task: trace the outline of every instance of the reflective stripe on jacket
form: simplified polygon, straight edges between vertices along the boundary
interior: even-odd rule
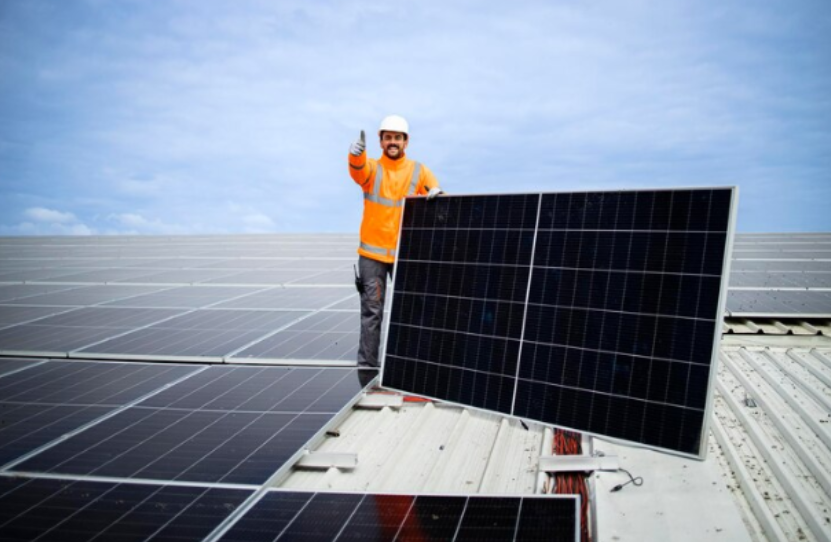
[[[384,155],[378,160],[368,158],[364,152],[361,156],[349,155],[349,169],[352,179],[361,186],[364,194],[364,209],[358,253],[369,258],[388,263],[394,262],[400,221],[404,204],[403,198],[408,195],[425,195],[432,188],[438,186],[438,182],[428,168],[403,156],[398,160],[391,160]]]

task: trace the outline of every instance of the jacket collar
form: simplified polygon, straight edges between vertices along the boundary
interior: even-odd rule
[[[409,161],[404,153],[400,159],[396,160],[390,160],[387,156],[382,154],[381,158],[379,160],[380,163],[385,170],[392,171],[398,170],[403,168]]]

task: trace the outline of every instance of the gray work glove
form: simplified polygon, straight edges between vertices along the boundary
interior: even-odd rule
[[[439,194],[443,193],[443,190],[439,187],[435,187],[430,189],[426,197],[428,201],[433,199],[437,197]]]
[[[363,129],[360,134],[360,138],[350,145],[350,154],[357,156],[362,155],[366,148],[365,135]]]

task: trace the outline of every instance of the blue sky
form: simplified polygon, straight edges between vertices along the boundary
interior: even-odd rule
[[[313,232],[358,232],[362,205],[360,193],[347,174],[345,153],[362,128],[374,135],[381,117],[393,112],[409,118],[412,133],[408,155],[429,165],[448,192],[471,193],[730,185],[740,186],[739,231],[831,231],[831,3],[821,1],[617,1],[409,2],[241,0],[1,0],[0,5],[0,235],[41,234]],[[378,141],[371,137],[370,156],[379,155]]]

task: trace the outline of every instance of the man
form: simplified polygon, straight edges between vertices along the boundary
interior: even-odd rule
[[[405,195],[426,195],[429,201],[442,192],[435,177],[427,167],[406,158],[405,151],[409,141],[409,129],[407,121],[400,116],[392,115],[383,119],[379,131],[380,145],[384,155],[378,160],[366,157],[365,132],[361,131],[360,138],[351,145],[349,156],[349,170],[351,178],[362,188],[364,199],[364,210],[361,228],[358,265],[361,296],[361,329],[358,359],[358,366],[374,368],[379,366],[378,356],[387,276],[391,276]]]

